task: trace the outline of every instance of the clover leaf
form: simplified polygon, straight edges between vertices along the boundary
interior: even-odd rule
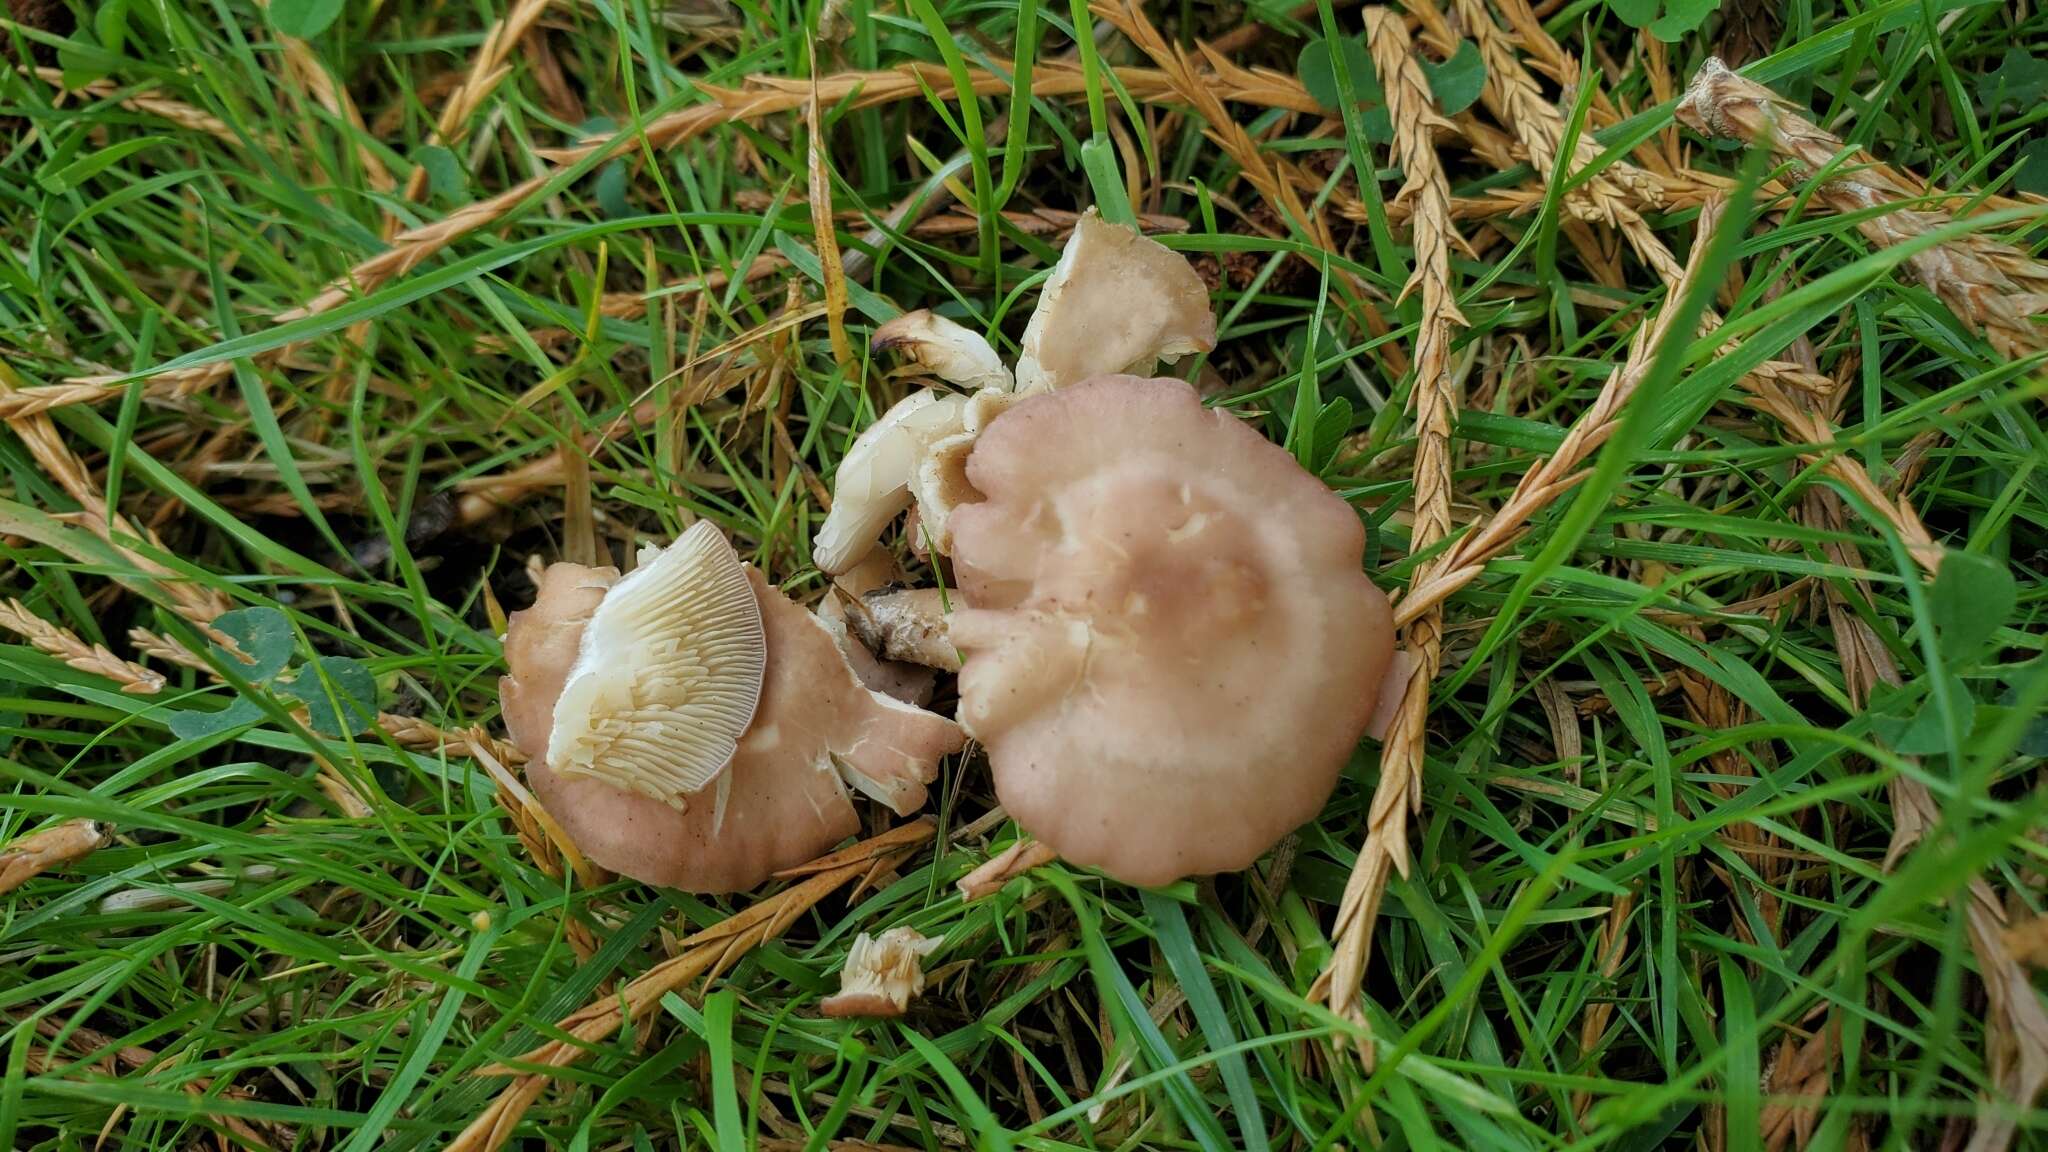
[[[1608,0],[1609,7],[1625,23],[1632,27],[1646,29],[1658,40],[1671,44],[1697,29],[1719,8],[1720,0]]]
[[[278,683],[278,691],[302,702],[307,707],[309,724],[319,734],[331,737],[360,734],[376,722],[377,687],[373,676],[362,662],[348,657],[322,656],[300,667],[291,680]]]

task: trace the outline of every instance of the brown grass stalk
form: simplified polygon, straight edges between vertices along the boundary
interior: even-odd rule
[[[82,859],[106,843],[110,837],[104,824],[91,820],[73,819],[56,824],[17,839],[0,848],[0,895],[12,892],[33,877],[45,871]]]
[[[445,100],[428,144],[450,146],[463,140],[467,123],[511,71],[509,56],[546,10],[551,0],[520,0],[491,27],[472,58],[465,78]],[[418,201],[427,189],[429,178],[425,165],[419,165],[409,175],[403,189],[405,200]]]
[[[1415,339],[1416,378],[1411,393],[1416,425],[1414,516],[1410,549],[1412,555],[1433,549],[1450,535],[1452,494],[1451,432],[1459,402],[1450,353],[1457,332],[1467,325],[1450,285],[1450,249],[1463,243],[1451,220],[1449,184],[1432,142],[1433,129],[1446,124],[1436,110],[1428,83],[1402,20],[1388,9],[1375,7],[1364,12],[1369,48],[1385,91],[1395,133],[1393,152],[1407,180],[1395,199],[1411,203],[1415,271],[1404,291],[1419,291],[1422,311]],[[1371,801],[1365,836],[1334,925],[1328,1000],[1333,1011],[1354,1019],[1378,910],[1391,870],[1406,876],[1411,865],[1406,830],[1411,813],[1420,812],[1422,771],[1430,686],[1440,666],[1443,617],[1440,605],[1420,615],[1404,629],[1403,644],[1410,657],[1403,700],[1382,745],[1381,776]],[[1417,570],[1418,581],[1436,565],[1430,560]]]
[[[121,692],[138,695],[153,695],[163,688],[165,680],[161,674],[123,659],[101,645],[87,643],[68,629],[41,619],[16,599],[0,600],[0,627],[24,638],[36,649],[60,659],[69,667],[106,678],[119,684]]]
[[[2005,1101],[1982,1100],[1967,1152],[1991,1152],[2009,1147],[2017,1128],[2010,1110],[2030,1108],[2048,1084],[2048,1015],[2024,968],[2008,949],[2005,936],[2009,926],[2005,909],[1988,880],[1981,873],[1970,880],[1965,911],[1968,937],[1986,993],[1986,1063]],[[1866,607],[1860,611],[1837,581],[1824,584],[1829,615],[1854,708],[1861,710],[1878,684],[1896,687],[1902,682],[1890,650],[1868,622],[1878,617]],[[1884,860],[1888,870],[1940,820],[1941,808],[1920,777],[1898,772],[1888,782],[1895,829]],[[1864,567],[1859,549],[1842,537],[1850,515],[1837,493],[1823,489],[1809,491],[1804,511],[1809,524],[1837,534],[1821,546],[1835,564],[1855,568]],[[1869,590],[1858,587],[1852,594],[1867,600]]]
[[[1737,139],[1751,146],[1764,147],[1805,174],[1826,174],[1813,191],[1816,199],[1838,212],[1853,213],[1892,208],[1857,221],[1857,230],[1873,244],[1890,248],[1953,222],[1951,214],[1932,205],[1936,195],[1919,178],[1887,166],[1866,151],[1850,149],[1767,88],[1730,71],[1715,57],[1698,70],[1676,114],[1681,121],[1709,136]],[[1917,252],[1906,261],[1927,288],[2002,355],[2015,358],[2048,349],[2048,329],[2037,318],[2048,311],[2048,265],[1991,236],[1973,233]]]
[[[1580,468],[1615,431],[1623,409],[1645,377],[1655,348],[1663,341],[1679,298],[1689,287],[1722,209],[1718,202],[1702,208],[1692,256],[1677,289],[1668,294],[1665,306],[1636,331],[1625,361],[1611,372],[1591,406],[1572,424],[1558,449],[1527,470],[1505,504],[1477,528],[1458,539],[1410,588],[1395,607],[1395,623],[1404,629],[1482,572],[1486,563],[1512,546],[1526,530],[1530,519],[1583,478]]]
[[[516,1077],[447,1147],[448,1152],[494,1152],[508,1141],[524,1114],[559,1069],[578,1061],[591,1046],[611,1036],[629,1020],[638,1021],[651,1014],[665,994],[682,989],[701,977],[715,978],[751,949],[778,935],[825,896],[851,882],[866,883],[897,866],[932,836],[936,825],[927,818],[899,826],[788,873],[802,879],[786,890],[684,940],[680,955],[653,968],[612,995],[596,1001],[561,1020],[556,1027],[575,1039],[550,1041],[509,1062],[480,1069],[479,1074]]]

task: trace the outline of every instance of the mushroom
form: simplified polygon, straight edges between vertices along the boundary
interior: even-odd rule
[[[943,671],[958,672],[960,660],[948,637],[944,619],[948,607],[945,592],[938,588],[884,588],[867,593],[846,612],[846,624],[852,635],[877,657],[892,661],[908,662]]]
[[[1028,320],[1014,382],[989,344],[971,330],[925,311],[907,313],[877,328],[870,346],[903,350],[918,367],[959,387],[979,389],[966,398],[923,391],[901,402],[855,441],[835,479],[834,504],[813,545],[819,569],[835,575],[867,553],[891,518],[914,501],[922,537],[940,554],[951,553],[951,510],[978,498],[964,470],[980,430],[1024,393],[1042,391],[1107,373],[1152,371],[1158,360],[1213,348],[1216,330],[1205,287],[1186,259],[1132,229],[1103,221],[1093,209],[1080,217]]]
[[[926,665],[885,658],[849,630],[847,620],[849,608],[855,606],[863,595],[887,589],[900,581],[895,559],[886,552],[874,551],[846,573],[835,578],[830,589],[813,608],[813,614],[829,632],[864,686],[908,704],[921,706],[929,702],[936,688],[937,670]]]
[[[1216,331],[1204,284],[1186,259],[1135,230],[1106,222],[1092,208],[1081,217],[1046,283],[1023,336],[1016,371],[1016,392],[1027,393],[1057,388],[1108,373],[1151,373],[1157,361],[1214,348]]]
[[[828,574],[841,574],[864,557],[877,541],[885,525],[910,505],[909,483],[926,448],[934,441],[963,431],[965,397],[924,390],[907,396],[856,438],[841,461],[834,482],[834,503],[814,540],[813,557],[818,569]]]
[[[903,1014],[910,1000],[923,991],[925,981],[921,960],[938,948],[944,940],[927,938],[910,926],[897,926],[874,938],[863,931],[855,937],[840,975],[841,991],[820,1001],[820,1012],[827,1017],[896,1017]]]
[[[941,757],[959,751],[964,739],[954,722],[871,691],[860,683],[823,624],[770,585],[750,566],[743,569],[759,613],[767,652],[758,706],[728,765],[695,802],[682,809],[600,778],[556,770],[550,761],[556,706],[587,631],[620,580],[613,569],[555,563],[544,572],[535,605],[512,616],[504,644],[510,674],[500,681],[503,707],[512,738],[530,758],[527,769],[533,792],[575,845],[599,865],[649,883],[708,893],[741,891],[759,885],[778,871],[803,864],[858,830],[859,821],[848,792],[849,784],[905,815],[923,805]]]
[[[914,366],[962,389],[1009,391],[1014,380],[993,347],[980,335],[951,320],[920,308],[877,326],[869,345],[876,353],[893,349],[904,355]]]
[[[719,530],[706,520],[691,527],[668,548],[643,548],[636,571],[613,584],[590,618],[554,709],[550,736],[551,766],[558,773],[605,781],[680,808],[726,765],[753,717],[760,694],[766,650],[760,612],[741,561]]]
[[[1144,886],[1244,867],[1320,810],[1373,713],[1392,652],[1393,628],[1387,601],[1360,568],[1365,534],[1357,514],[1284,451],[1226,413],[1205,409],[1192,388],[1177,381],[1115,375],[1027,398],[988,424],[966,466],[968,479],[986,498],[953,512],[954,567],[964,605],[949,618],[951,640],[965,658],[960,680],[960,724],[988,749],[999,799],[1021,826],[1067,859]]]

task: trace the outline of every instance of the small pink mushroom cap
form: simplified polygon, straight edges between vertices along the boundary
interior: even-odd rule
[[[762,884],[777,872],[808,862],[860,829],[848,785],[881,798],[902,815],[921,807],[942,756],[959,751],[964,739],[954,722],[871,691],[860,683],[824,626],[748,567],[745,572],[759,605],[767,652],[758,708],[728,767],[682,809],[596,778],[555,771],[547,763],[554,709],[591,617],[619,577],[615,569],[556,564],[545,570],[534,606],[512,615],[504,644],[509,673],[500,684],[505,721],[514,741],[530,758],[526,772],[536,796],[580,851],[608,869],[645,882],[704,894],[742,891]]]
[[[1354,511],[1281,449],[1227,413],[1205,409],[1194,390],[1179,381],[1111,375],[1023,400],[988,425],[967,464],[968,478],[986,499],[954,511],[954,564],[965,606],[951,617],[950,636],[962,653],[960,721],[989,750],[998,796],[1023,827],[1069,860],[1144,886],[1245,867],[1321,810],[1374,711],[1394,645],[1389,603],[1361,570],[1364,530]]]

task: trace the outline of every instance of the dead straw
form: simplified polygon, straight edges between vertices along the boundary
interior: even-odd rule
[[[802,878],[792,887],[684,940],[680,955],[654,967],[611,996],[596,1001],[561,1020],[555,1028],[572,1038],[550,1041],[506,1063],[483,1068],[478,1074],[516,1078],[447,1148],[448,1152],[492,1152],[506,1144],[527,1110],[559,1070],[576,1062],[594,1045],[613,1035],[626,1021],[639,1021],[652,1012],[666,994],[682,989],[701,977],[714,978],[754,947],[777,936],[830,892],[855,881],[864,885],[901,864],[934,834],[935,824],[927,818],[899,826],[785,874]]]

